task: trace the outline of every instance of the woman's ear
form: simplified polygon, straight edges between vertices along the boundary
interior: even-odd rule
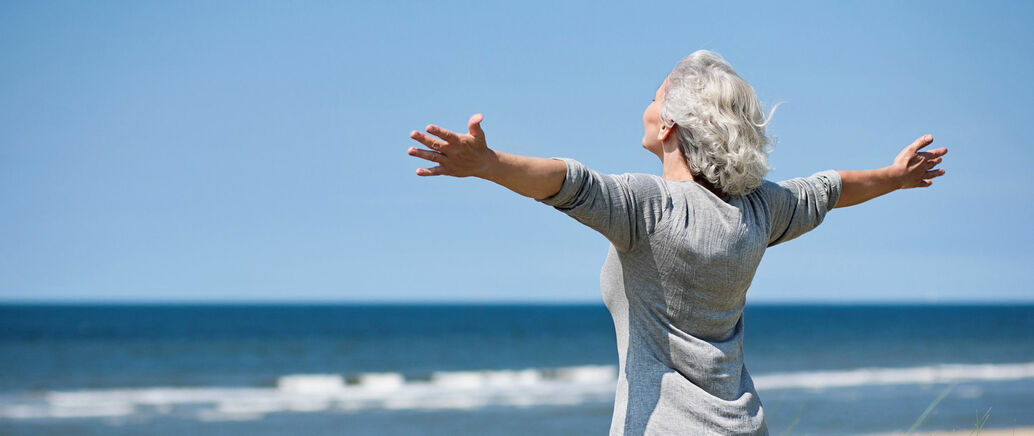
[[[661,126],[658,132],[657,139],[663,143],[663,142],[667,141],[669,137],[673,131],[676,125],[674,123],[670,128],[664,123],[662,122]]]

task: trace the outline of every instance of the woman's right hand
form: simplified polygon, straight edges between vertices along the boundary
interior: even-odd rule
[[[428,147],[430,150],[412,147],[407,150],[409,155],[437,163],[435,167],[418,169],[416,174],[420,176],[430,176],[445,175],[460,177],[474,176],[494,182],[524,196],[539,199],[546,198],[556,194],[562,188],[566,175],[566,164],[560,160],[518,156],[488,149],[480,124],[484,118],[481,114],[474,114],[468,122],[469,134],[458,134],[434,125],[428,125],[426,131],[435,137],[416,131],[411,132],[410,137]]]
[[[928,134],[917,139],[911,144],[903,149],[894,160],[893,164],[888,168],[899,182],[899,189],[923,187],[928,187],[932,185],[932,179],[946,174],[944,169],[935,169],[936,166],[942,162],[942,156],[948,152],[947,148],[942,148],[926,151],[918,151],[933,142],[933,136]]]
[[[435,125],[428,125],[425,130],[435,137],[416,131],[411,132],[410,137],[429,148],[427,149],[412,147],[407,150],[409,155],[427,160],[439,164],[431,168],[421,168],[415,173],[420,176],[428,176],[447,175],[457,177],[466,177],[471,176],[486,177],[492,164],[496,159],[495,153],[487,147],[484,133],[480,126],[484,116],[480,114],[475,114],[468,121],[469,134],[458,134]]]

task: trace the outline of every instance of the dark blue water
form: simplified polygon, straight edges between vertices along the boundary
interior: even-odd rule
[[[409,375],[437,371],[550,367],[617,362],[613,328],[604,306],[297,306],[0,306],[0,390],[166,385],[189,386],[207,385],[226,386],[270,385],[278,376],[297,373],[400,372]]]
[[[466,410],[366,409],[344,413],[323,408],[316,412],[264,412],[235,421],[209,419],[185,409],[152,409],[139,405],[130,412],[102,412],[103,416],[42,417],[26,412],[28,405],[53,414],[56,406],[31,403],[55,391],[101,392],[114,388],[150,389],[156,387],[273,388],[283,376],[302,374],[340,374],[347,377],[370,372],[399,374],[407,382],[431,379],[433,374],[467,371],[535,369],[548,375],[551,368],[617,365],[612,320],[602,305],[0,305],[0,432],[62,432],[106,434],[255,434],[282,425],[308,429],[310,434],[340,434],[343,419],[356,434],[452,433],[457,419],[490,434],[525,434],[532,419],[538,434],[569,434],[572,427],[604,432],[609,424],[610,404],[595,393],[567,406],[531,405],[524,407],[484,406]],[[1034,425],[1034,380],[1023,377],[994,381],[995,371],[1009,371],[1009,365],[1034,363],[1034,305],[748,306],[745,315],[745,359],[753,376],[831,371],[834,375],[862,368],[931,368],[946,364],[990,364],[990,377],[953,383],[915,383],[811,389],[790,387],[761,392],[770,425],[776,434],[792,425],[795,433],[845,434],[906,429],[940,393],[950,390],[926,428],[968,428],[975,413],[994,407],[992,425]]]
[[[777,305],[747,307],[745,315],[745,351],[752,373],[851,368],[868,366],[889,367],[917,366],[940,363],[989,363],[1034,361],[1034,305],[916,305],[790,306]]]

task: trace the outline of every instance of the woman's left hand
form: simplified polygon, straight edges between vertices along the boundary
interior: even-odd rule
[[[932,186],[932,179],[946,174],[944,169],[935,169],[942,161],[948,150],[944,148],[925,151],[919,151],[934,141],[932,135],[928,134],[918,138],[899,153],[890,166],[872,170],[839,170],[842,185],[838,203],[835,207],[845,207],[861,203],[899,189],[925,187]]]
[[[932,179],[946,174],[944,169],[935,169],[936,166],[942,162],[942,157],[948,152],[947,148],[942,148],[926,151],[919,151],[934,141],[932,135],[927,134],[917,139],[911,144],[903,149],[895,159],[889,169],[899,182],[899,189],[923,187],[928,187],[932,185]]]

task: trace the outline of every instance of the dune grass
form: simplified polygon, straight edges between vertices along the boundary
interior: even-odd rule
[[[956,386],[959,383],[953,383],[937,396],[904,434],[907,435],[913,435],[919,427],[930,415],[934,411],[941,401],[945,399]],[[969,435],[980,435],[990,416],[991,408],[990,408],[981,416],[977,411],[976,419],[973,430]],[[787,436],[791,435],[794,428],[800,421],[801,411],[797,411],[799,412],[787,429],[780,433],[780,436]]]
[[[941,401],[953,390],[957,383],[953,383],[946,389],[932,402],[907,431],[905,435],[912,435],[915,431],[927,418]]]

